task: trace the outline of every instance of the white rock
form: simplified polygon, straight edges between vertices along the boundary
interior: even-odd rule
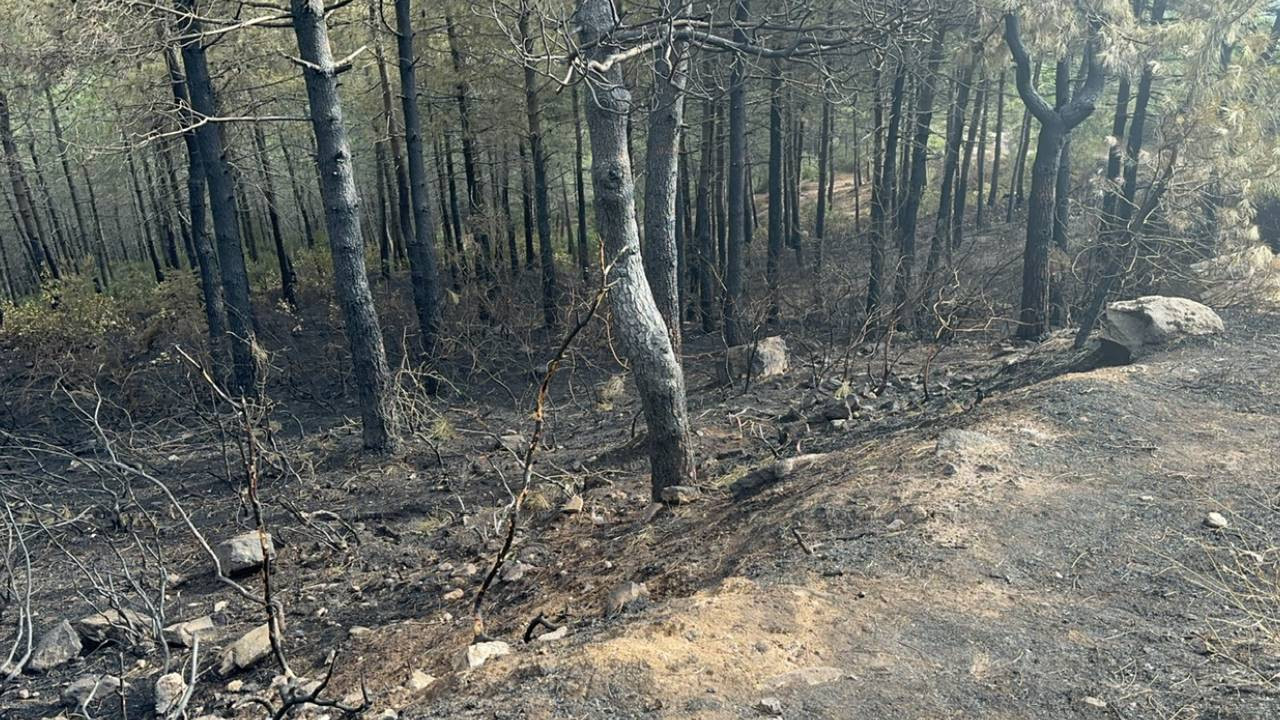
[[[1220,513],[1215,511],[1210,511],[1204,518],[1203,523],[1205,526],[1213,529],[1224,529],[1229,527],[1229,522],[1226,517]]]
[[[574,514],[582,512],[584,505],[584,499],[579,495],[574,495],[567,500],[561,507],[561,512],[567,514]]]
[[[275,554],[273,542],[270,535],[261,536],[255,529],[230,538],[218,544],[214,549],[217,558],[224,574],[233,574],[247,571],[261,566],[264,562],[263,545],[265,541],[267,555],[274,559]]]
[[[785,341],[779,335],[760,339],[755,345],[750,343],[729,348],[724,363],[719,364],[717,369],[720,382],[725,383],[731,382],[746,375],[749,369],[752,378],[764,378],[784,374],[789,367],[788,351]]]
[[[630,605],[640,600],[648,597],[648,590],[644,583],[637,583],[629,581],[617,587],[607,595],[605,603],[605,615],[613,615],[619,613]]]
[[[268,624],[262,624],[244,634],[222,653],[219,669],[219,674],[226,676],[232,672],[250,667],[271,653],[270,631]]]
[[[559,640],[566,637],[569,629],[567,625],[564,625],[557,629],[541,635],[536,638],[536,641],[541,642],[549,642]]]
[[[169,645],[179,647],[191,647],[196,634],[205,637],[211,634],[215,626],[211,616],[206,615],[190,620],[173,624],[163,629],[163,635],[165,640]]]
[[[782,703],[777,697],[764,697],[753,707],[759,712],[765,715],[773,717],[781,717],[783,714]]]
[[[1100,337],[1105,351],[1115,354],[1120,361],[1134,360],[1184,337],[1221,333],[1225,329],[1221,318],[1209,307],[1190,299],[1158,296],[1145,296],[1136,299],[1111,303],[1106,309]]]
[[[78,656],[82,649],[81,637],[65,618],[42,635],[32,652],[26,668],[35,672],[43,672],[59,666]]]
[[[462,599],[465,595],[465,592],[460,588],[455,588],[450,590],[442,595],[442,601],[450,602]]]
[[[511,650],[508,643],[501,641],[491,641],[472,644],[465,649],[455,661],[455,669],[461,671],[472,670],[480,667],[491,659],[509,654]]]
[[[419,692],[429,687],[436,681],[435,677],[420,670],[414,670],[405,686],[413,692]]]
[[[153,695],[155,712],[157,716],[165,716],[178,707],[187,688],[187,684],[182,675],[178,673],[169,673],[158,678],[155,683]]]

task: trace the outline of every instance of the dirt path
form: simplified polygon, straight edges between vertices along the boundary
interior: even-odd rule
[[[704,552],[730,556],[727,578],[690,596],[661,601],[622,624],[595,626],[554,645],[511,656],[475,674],[463,703],[444,693],[408,710],[406,716],[738,718],[765,715],[764,699],[775,698],[786,717],[1005,718],[1169,717],[1265,718],[1280,712],[1273,676],[1280,661],[1265,629],[1240,627],[1278,619],[1250,618],[1246,608],[1268,607],[1238,594],[1209,592],[1224,577],[1272,578],[1270,610],[1276,609],[1279,526],[1274,505],[1280,437],[1280,318],[1229,316],[1227,337],[1158,355],[1141,364],[1067,375],[992,397],[941,429],[895,435],[875,444],[837,451],[814,469],[743,503],[719,507],[738,527],[714,513],[703,521],[723,532],[694,532]],[[1214,531],[1201,524],[1209,511],[1220,511],[1232,525]],[[682,540],[669,537],[661,547],[678,548]]]

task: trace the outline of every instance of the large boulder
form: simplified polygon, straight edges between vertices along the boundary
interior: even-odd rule
[[[718,369],[719,378],[722,383],[730,383],[749,374],[751,378],[757,379],[784,374],[789,366],[789,359],[787,345],[781,336],[771,336],[755,342],[728,348],[724,363]]]
[[[82,647],[80,636],[68,621],[64,619],[44,634],[36,644],[26,667],[33,672],[43,672],[62,665],[80,654]]]
[[[223,573],[228,575],[246,572],[257,568],[264,563],[263,546],[265,541],[255,529],[230,538],[218,544],[214,550]],[[267,555],[274,559],[275,552],[271,536],[266,533],[265,542]]]
[[[1189,276],[1176,286],[1177,292],[1215,307],[1224,307],[1247,303],[1280,304],[1280,258],[1266,244],[1252,247],[1191,264]]]
[[[1136,299],[1111,303],[1106,309],[1100,337],[1104,352],[1119,361],[1131,361],[1185,337],[1207,335],[1222,332],[1224,328],[1221,318],[1210,308],[1198,302],[1184,298],[1157,296],[1144,296]]]

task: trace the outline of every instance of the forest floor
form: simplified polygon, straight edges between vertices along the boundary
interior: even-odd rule
[[[956,335],[944,348],[908,343],[868,346],[824,322],[855,295],[831,290],[785,307],[792,368],[784,375],[727,387],[715,382],[720,341],[687,325],[685,359],[702,497],[687,505],[652,504],[636,435],[644,423],[600,322],[586,331],[552,386],[546,431],[511,556],[482,603],[486,636],[509,643],[512,652],[464,673],[455,664],[476,633],[472,602],[502,543],[522,468],[516,451],[530,432],[534,392],[556,337],[514,322],[466,323],[450,345],[449,386],[439,399],[407,398],[400,412],[414,430],[405,450],[390,459],[361,453],[331,308],[317,300],[294,314],[272,307],[259,321],[273,369],[260,422],[259,494],[277,551],[272,584],[285,613],[285,651],[293,671],[311,680],[325,676],[329,651],[340,652],[323,698],[354,703],[368,690],[367,718],[823,718],[1272,718],[1280,711],[1280,315],[1226,310],[1226,332],[1118,367],[1083,366],[1061,334],[1039,344],[1011,344],[996,329]],[[253,527],[239,445],[243,433],[173,347],[199,337],[195,294],[187,290],[132,323],[143,330],[87,349],[82,333],[66,333],[56,350],[0,334],[0,481],[12,527],[24,529],[36,579],[30,601],[36,633],[115,603],[163,608],[163,623],[212,614],[188,715],[241,720],[266,717],[262,701],[279,707],[274,658],[221,677],[218,652],[266,618],[264,609],[219,582],[179,510],[210,544]],[[182,668],[190,655],[136,638],[94,649],[45,674],[24,674],[0,696],[0,717],[22,720],[69,715],[58,695],[83,674],[123,673],[129,689],[89,706],[94,718],[148,717],[155,677]],[[628,582],[643,583],[648,595],[606,615],[607,596]],[[567,630],[561,639],[523,641],[538,615]],[[813,454],[812,463],[777,478],[761,470],[781,458]],[[21,581],[0,597],[6,629],[23,606]],[[310,707],[293,716],[339,719],[334,708]],[[238,579],[256,597],[260,577]],[[1227,527],[1205,525],[1215,511]],[[157,587],[170,572],[182,582]],[[561,511],[576,496],[580,511]]]

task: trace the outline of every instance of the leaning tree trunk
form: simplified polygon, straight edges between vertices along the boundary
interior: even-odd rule
[[[397,27],[397,47],[408,164],[409,186],[413,216],[413,234],[406,240],[413,292],[422,338],[422,347],[429,360],[435,360],[439,320],[439,277],[435,243],[435,219],[432,212],[421,132],[421,121],[418,108],[413,31],[409,0],[395,0]],[[428,389],[434,392],[434,380]]]
[[[364,447],[372,450],[389,451],[396,448],[390,372],[366,271],[360,227],[359,201],[356,190],[353,163],[338,91],[338,74],[345,69],[335,63],[330,47],[322,0],[291,0],[291,11],[300,59],[305,63],[303,71],[316,143],[327,229],[332,254],[336,295],[342,308],[362,414]]]
[[[58,262],[48,249],[42,230],[35,212],[30,188],[25,178],[20,157],[11,126],[10,114],[7,95],[0,91],[0,144],[8,170],[14,198],[17,203],[17,215],[21,223],[21,229],[28,239],[30,253],[37,275],[43,277],[47,266],[50,275],[55,279],[61,279],[61,274]]]
[[[244,395],[256,395],[258,373],[253,313],[239,229],[235,192],[226,155],[221,123],[202,123],[195,132],[209,192],[210,206],[221,274],[232,358],[234,390]],[[191,106],[195,114],[206,117],[216,117],[218,112],[201,33],[201,24],[195,12],[195,0],[176,0],[178,8],[185,12],[180,30],[187,40],[181,48]]]
[[[662,318],[645,278],[640,253],[634,198],[634,183],[627,145],[626,121],[631,105],[631,93],[626,89],[620,65],[603,72],[591,71],[586,79],[591,90],[586,110],[592,153],[592,178],[598,230],[604,246],[606,262],[611,264],[609,301],[620,344],[630,364],[647,422],[653,498],[658,501],[664,488],[693,481],[694,471],[683,374]],[[584,0],[576,13],[582,43],[589,61],[597,61],[619,50],[608,38],[618,21],[610,0]]]
[[[662,317],[669,331],[674,351],[679,355],[681,346],[681,323],[679,299],[679,277],[684,268],[678,264],[676,217],[676,196],[680,139],[683,122],[686,75],[683,43],[656,50],[653,67],[654,96],[648,119],[644,200],[644,242],[642,250],[645,273]],[[667,15],[676,12],[678,0],[664,0],[662,12]]]

